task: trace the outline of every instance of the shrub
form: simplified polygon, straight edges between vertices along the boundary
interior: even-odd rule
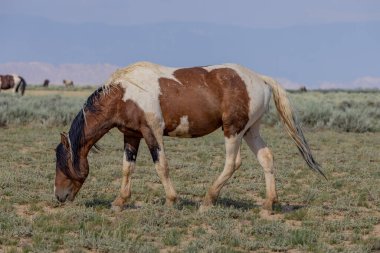
[[[378,99],[380,92],[318,92],[317,91],[305,93],[288,93],[297,117],[302,126],[309,128],[325,128],[348,132],[375,132],[380,131],[380,103]],[[59,95],[41,96],[27,96],[23,97],[10,94],[0,93],[0,128],[9,125],[35,125],[52,126],[69,125],[84,104],[86,97],[63,97]],[[263,118],[263,123],[270,126],[277,126],[281,125],[273,102],[271,102],[268,111]]]
[[[77,98],[63,97],[59,95],[38,97],[22,97],[11,94],[0,94],[0,126],[13,125],[33,125],[56,126],[70,124],[84,103],[84,98]]]

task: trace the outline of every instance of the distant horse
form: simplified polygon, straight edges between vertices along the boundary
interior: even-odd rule
[[[64,78],[63,83],[65,86],[66,87],[70,87],[74,86],[74,82],[71,80],[67,80],[65,79]]]
[[[43,87],[48,87],[50,82],[49,79],[45,79],[43,85]]]
[[[299,88],[299,92],[303,93],[301,92],[307,92],[307,90],[306,86],[302,86]]]
[[[240,65],[230,64],[188,68],[171,68],[146,62],[140,62],[116,71],[106,84],[90,95],[85,104],[72,123],[68,134],[61,132],[61,142],[56,149],[56,162],[55,195],[59,201],[73,200],[83,184],[89,172],[87,156],[92,146],[112,128],[117,127],[124,135],[123,177],[119,196],[112,203],[114,209],[120,210],[131,195],[131,176],[134,171],[140,140],[144,139],[150,151],[152,159],[166,194],[166,203],[172,205],[177,199],[177,194],[169,177],[168,165],[164,150],[163,136],[195,138],[207,135],[221,127],[224,134],[226,153],[224,170],[208,190],[201,206],[202,211],[213,205],[226,182],[241,165],[240,147],[243,138],[264,168],[266,187],[266,200],[263,208],[271,209],[277,200],[272,153],[259,134],[260,121],[268,107],[272,91],[277,110],[287,131],[310,168],[324,175],[320,166],[314,159],[300,127],[295,119],[285,91],[272,78],[258,74]]]
[[[2,89],[4,90],[13,88],[15,93],[16,93],[20,90],[21,91],[21,95],[24,95],[25,90],[26,86],[27,85],[25,81],[21,76],[15,75],[0,75],[0,90]]]

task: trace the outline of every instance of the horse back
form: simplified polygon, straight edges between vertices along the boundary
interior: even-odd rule
[[[125,90],[123,101],[132,100],[146,113],[152,113],[163,123],[165,135],[181,137],[199,137],[212,132],[222,126],[227,137],[239,133],[244,130],[250,120],[251,106],[251,99],[247,87],[247,78],[243,78],[233,65],[223,65],[204,67],[182,68],[171,68],[149,63],[139,63],[120,70],[114,74],[109,83],[120,84]]]
[[[159,99],[162,112],[165,124],[164,134],[181,137],[197,137],[205,135],[213,131],[222,126],[228,131],[233,125],[232,133],[243,129],[248,120],[248,112],[249,100],[245,85],[242,80],[233,69],[227,68],[221,68],[210,70],[200,67],[178,69],[173,72],[173,78],[159,78],[159,84],[161,92]]]

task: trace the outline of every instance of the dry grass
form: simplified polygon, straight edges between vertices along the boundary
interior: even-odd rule
[[[308,169],[293,144],[280,127],[264,127],[263,136],[273,151],[277,172],[278,192],[281,203],[273,214],[261,210],[265,191],[263,171],[244,143],[242,151],[243,165],[223,189],[216,206],[206,213],[199,213],[197,209],[205,192],[223,168],[224,158],[223,138],[220,130],[206,138],[190,139],[165,138],[166,147],[173,182],[181,198],[174,208],[167,208],[163,205],[164,193],[145,144],[140,149],[132,185],[132,197],[126,209],[119,214],[110,210],[110,204],[117,194],[120,186],[122,158],[122,135],[114,129],[99,142],[103,151],[97,154],[90,152],[90,174],[75,202],[62,205],[57,203],[53,195],[55,168],[55,156],[54,149],[60,139],[59,133],[68,130],[69,126],[48,127],[40,124],[11,125],[0,130],[0,252],[249,252],[378,252],[380,248],[380,172],[379,167],[380,133],[349,133],[315,129],[306,131],[306,136],[317,159],[322,165],[329,180],[325,180]],[[59,101],[66,98],[52,96]],[[351,94],[350,100],[359,99]],[[78,111],[82,102],[78,99]]]
[[[296,149],[285,134],[276,128],[265,129],[263,135],[275,153],[279,195],[281,204],[272,215],[261,210],[265,189],[262,170],[246,146],[242,149],[243,165],[224,188],[216,206],[207,213],[201,214],[196,210],[206,190],[221,171],[224,157],[223,139],[220,132],[200,139],[182,139],[166,138],[166,144],[172,178],[182,200],[173,208],[167,208],[163,205],[164,197],[163,189],[155,172],[147,149],[144,143],[139,154],[136,172],[133,176],[133,195],[127,209],[120,213],[110,211],[110,203],[116,196],[120,185],[122,150],[122,135],[115,130],[101,140],[102,153],[90,155],[90,175],[74,203],[59,205],[53,197],[54,161],[54,149],[59,140],[59,133],[68,127],[46,128],[16,127],[1,130],[2,149],[0,162],[0,249],[15,252],[19,251],[48,252],[54,251],[95,252],[129,251],[134,252],[200,252],[292,251],[299,252],[367,252],[379,250],[380,196],[379,184],[380,180],[378,151],[380,140],[380,133],[346,134],[327,131],[308,132],[307,136],[318,159],[322,164],[329,179],[327,182],[306,168]]]

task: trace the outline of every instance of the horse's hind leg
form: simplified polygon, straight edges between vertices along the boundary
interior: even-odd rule
[[[136,164],[137,153],[139,148],[140,138],[128,137],[124,135],[124,144],[123,167],[123,174],[120,192],[118,197],[113,201],[112,206],[113,209],[118,210],[122,209],[123,206],[130,197],[131,195],[131,176],[134,171]]]
[[[239,146],[237,155],[235,161],[235,171],[239,169],[242,163],[241,154],[241,146]]]
[[[271,151],[266,145],[259,133],[259,123],[257,123],[249,129],[245,134],[244,138],[250,148],[254,153],[257,157],[260,164],[264,168],[266,187],[266,200],[263,206],[265,209],[272,210],[273,208],[273,204],[278,201],[277,196],[275,182],[274,170],[273,161],[273,156]]]
[[[220,192],[220,191],[227,181],[239,167],[241,163],[240,152],[241,137],[237,135],[235,136],[225,137],[226,157],[225,165],[223,171],[210,188],[207,193],[200,208],[200,211],[204,211],[208,209],[209,206],[213,205]]]
[[[166,205],[170,206],[174,204],[177,199],[177,194],[170,179],[169,174],[169,170],[167,160],[165,155],[163,142],[162,131],[157,127],[155,128],[154,126],[150,127],[146,126],[148,127],[143,127],[142,131],[141,131],[147,144],[151,154],[153,162],[154,162],[156,171],[163,185],[165,191],[166,197]]]

